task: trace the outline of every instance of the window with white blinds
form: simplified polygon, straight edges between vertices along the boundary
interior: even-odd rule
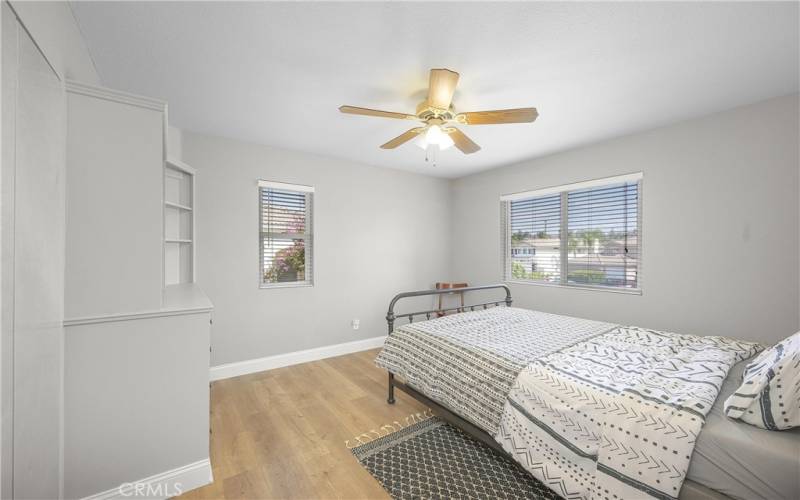
[[[503,196],[501,200],[504,219],[504,272],[506,281],[528,282],[637,291],[641,290],[641,207],[640,200],[642,174],[634,174]]]
[[[259,181],[260,227],[261,287],[313,285],[313,187],[266,181]]]

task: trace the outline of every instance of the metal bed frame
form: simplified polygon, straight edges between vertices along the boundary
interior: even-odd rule
[[[399,293],[391,300],[386,317],[389,336],[393,333],[396,319],[408,318],[409,323],[413,323],[415,316],[425,315],[426,320],[439,313],[454,312],[458,313],[498,307],[503,303],[507,307],[512,306],[512,298],[510,288],[504,284],[497,284],[454,289],[426,290]],[[461,306],[408,313],[396,314],[394,310],[397,302],[401,299],[413,297],[442,295],[447,294],[456,294],[474,291],[494,290],[501,289],[505,291],[505,298],[501,300]],[[496,442],[490,434],[456,414],[447,408],[429,398],[404,382],[397,380],[392,372],[388,372],[388,404],[395,404],[394,389],[397,388],[429,407],[439,417],[464,431],[469,435],[491,447],[491,448],[507,456],[506,451]]]
[[[487,309],[491,307],[497,307],[504,303],[509,308],[512,304],[512,300],[510,288],[502,284],[461,288],[457,289],[428,290],[399,293],[391,300],[386,317],[389,335],[393,333],[395,320],[408,317],[409,322],[413,322],[414,316],[425,315],[426,319],[431,319],[432,314],[451,311],[460,312],[473,311],[477,309]],[[497,301],[410,313],[396,314],[393,309],[400,299],[430,295],[457,294],[463,292],[487,290],[500,289],[505,290],[505,299]],[[490,434],[456,414],[444,406],[434,401],[407,384],[396,379],[393,373],[388,372],[388,396],[387,403],[395,404],[394,389],[398,388],[415,399],[426,405],[439,417],[503,455],[510,456],[494,439]],[[679,495],[680,500],[733,500],[726,495],[687,478]]]

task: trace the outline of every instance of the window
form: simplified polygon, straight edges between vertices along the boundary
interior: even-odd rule
[[[266,181],[259,181],[261,278],[261,287],[313,285],[313,220],[312,213],[314,187]]]
[[[501,196],[504,232],[504,280],[509,281],[639,291],[641,276],[641,173],[628,175],[509,195]]]

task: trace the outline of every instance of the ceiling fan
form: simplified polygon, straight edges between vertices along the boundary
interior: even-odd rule
[[[380,146],[384,149],[393,149],[417,137],[421,139],[418,143],[421,147],[429,151],[433,148],[434,152],[446,149],[453,145],[466,154],[476,153],[481,148],[453,124],[474,125],[518,123],[531,123],[539,116],[536,108],[526,108],[456,113],[452,100],[459,77],[459,73],[446,69],[431,69],[427,99],[417,105],[416,114],[400,113],[343,105],[338,109],[343,113],[399,119],[420,121],[423,125],[411,129]]]

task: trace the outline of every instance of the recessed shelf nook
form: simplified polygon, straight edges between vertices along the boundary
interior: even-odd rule
[[[195,259],[194,240],[194,178],[196,170],[179,160],[167,158],[164,171],[164,285],[168,286],[195,282],[194,263]]]

